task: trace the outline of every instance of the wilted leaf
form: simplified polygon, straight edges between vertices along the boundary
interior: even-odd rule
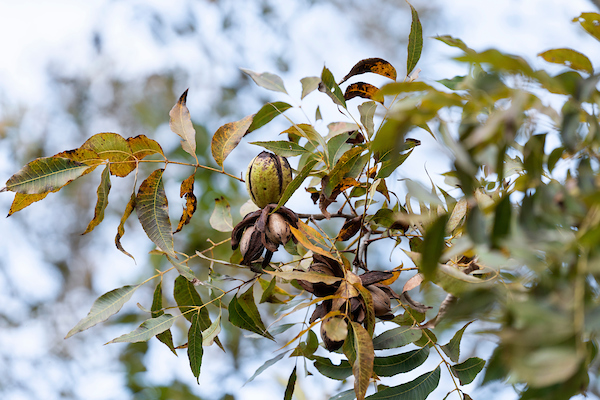
[[[327,139],[330,139],[334,137],[343,133],[349,133],[354,132],[359,130],[361,128],[356,123],[344,122],[332,122],[327,125],[328,131]]]
[[[276,270],[272,271],[263,271],[267,274],[273,275],[281,278],[287,280],[294,280],[292,279],[302,280],[313,283],[319,283],[321,282],[330,285],[340,281],[342,278],[337,277],[320,273],[313,272],[291,271],[281,271]]]
[[[12,203],[7,217],[25,208],[33,203],[44,199],[50,192],[35,194],[28,194],[16,193]]]
[[[418,377],[412,381],[404,384],[387,388],[367,397],[367,399],[391,399],[400,398],[408,400],[425,400],[432,391],[436,389],[439,383],[440,375],[441,371],[439,365],[435,370],[426,373]]]
[[[330,70],[325,67],[324,66],[321,77],[321,82],[319,85],[319,91],[326,93],[334,102],[336,104],[346,108],[346,105],[343,94],[341,90],[335,80]]]
[[[600,40],[600,14],[592,12],[582,12],[580,16],[573,19],[572,22],[579,22],[582,27],[592,36],[598,40]]]
[[[285,353],[281,353],[275,357],[265,362],[262,366],[258,368],[252,376],[246,382],[246,384],[252,381],[263,372],[268,368],[270,367],[279,361],[284,357],[286,353],[284,352]]]
[[[293,142],[289,141],[259,141],[255,142],[250,142],[250,144],[261,146],[274,153],[283,157],[292,157],[308,153],[308,150],[301,146]]]
[[[477,357],[473,357],[466,360],[462,363],[451,366],[452,373],[459,379],[461,385],[465,385],[470,384],[484,367],[487,361]]]
[[[248,330],[270,339],[274,340],[273,336],[267,331],[261,319],[253,297],[253,285],[242,296],[238,297],[234,296],[230,302],[228,309],[229,311],[229,321],[234,325],[240,328]]]
[[[168,314],[164,314],[159,317],[150,319],[143,322],[140,326],[130,333],[120,336],[107,343],[129,342],[130,343],[147,341],[158,334],[163,332],[170,328],[177,317]]]
[[[268,123],[276,117],[292,107],[290,104],[283,102],[274,102],[265,104],[253,117],[252,122],[247,131],[246,134],[260,128]]]
[[[199,382],[199,378],[202,361],[203,351],[203,338],[200,320],[201,320],[199,312],[195,312],[192,316],[191,325],[188,331],[188,357],[192,373],[197,379],[198,384]]]
[[[393,80],[396,80],[397,74],[395,68],[388,62],[380,58],[368,58],[360,61],[352,67],[351,71],[343,78],[340,84],[344,82],[350,78],[350,77],[369,72],[377,74],[383,76],[387,77]]]
[[[423,45],[422,27],[416,9],[407,1],[411,9],[412,18],[411,29],[409,35],[407,54],[407,76],[410,74],[416,65],[420,58]]]
[[[120,135],[115,133],[106,132],[93,135],[80,148],[93,151],[100,159],[109,161],[111,174],[121,177],[126,176],[136,168],[137,164],[129,144],[127,140]]]
[[[242,138],[246,133],[253,120],[253,114],[238,121],[225,124],[216,131],[211,142],[211,150],[213,157],[219,166],[222,167],[224,162],[227,157],[239,143]]]
[[[460,343],[465,330],[473,321],[470,321],[459,330],[455,334],[448,344],[441,346],[441,348],[446,355],[454,362],[458,362],[460,355]]]
[[[104,217],[104,212],[108,203],[108,197],[111,187],[109,166],[107,165],[102,173],[101,177],[101,181],[98,187],[97,192],[97,202],[95,207],[94,216],[88,225],[84,233],[82,234],[86,234],[90,232],[100,223],[101,223]]]
[[[252,78],[257,85],[269,90],[280,92],[287,94],[283,81],[280,77],[274,74],[267,72],[261,73],[257,73],[248,69],[240,68],[242,71]]]
[[[560,48],[546,51],[538,54],[541,57],[546,61],[552,63],[564,65],[572,69],[582,71],[593,75],[593,67],[591,62],[588,57],[581,53],[568,48]]]
[[[187,95],[189,89],[186,89],[169,113],[170,119],[169,125],[171,130],[179,136],[180,136],[182,149],[192,156],[197,160],[196,151],[196,133],[192,123],[190,114],[186,104]]]
[[[390,377],[398,374],[412,371],[424,363],[427,359],[429,355],[429,346],[424,346],[424,347],[404,353],[382,357],[375,357],[374,361],[373,370],[378,376]]]
[[[168,212],[168,203],[162,181],[162,175],[165,169],[157,169],[140,185],[136,198],[136,206],[138,218],[143,228],[147,235],[156,245],[160,249],[173,258],[178,259],[174,252],[173,237]]]
[[[417,287],[423,282],[424,278],[422,274],[416,274],[407,281],[404,286],[402,290],[402,293],[409,291]]]
[[[119,225],[117,234],[115,238],[115,245],[121,252],[135,260],[131,254],[124,250],[120,241],[125,232],[124,227],[126,221],[129,217],[135,208],[136,203],[136,198],[135,193],[132,193],[131,197],[125,209]]]
[[[229,232],[233,230],[231,211],[230,206],[226,199],[222,196],[219,198],[215,199],[215,208],[212,213],[209,221],[211,226],[216,230],[223,232]]]
[[[305,77],[300,80],[302,86],[302,90],[301,99],[303,99],[307,95],[318,88],[320,81],[321,83],[321,78],[317,77]]]
[[[118,312],[126,302],[130,299],[134,292],[139,286],[134,286],[129,285],[116,289],[115,289],[104,294],[97,299],[92,306],[90,311],[87,316],[77,323],[77,325],[67,333],[65,340],[77,333],[87,329],[107,319],[112,315]]]
[[[307,162],[303,168],[294,178],[287,186],[279,201],[277,206],[274,210],[274,212],[284,205],[300,186],[312,171],[313,168],[319,161],[314,159]]]
[[[330,248],[332,247],[328,245],[323,237],[319,232],[307,225],[300,220],[298,223],[298,229],[297,229],[290,225],[290,229],[292,234],[306,249],[325,256],[327,257],[331,257],[331,253]]]
[[[348,333],[353,335],[353,339],[354,351],[356,355],[352,368],[353,374],[355,378],[355,382],[354,386],[356,395],[358,400],[364,399],[373,371],[374,350],[370,335],[369,334],[362,325],[355,322],[351,322],[351,328]]]
[[[83,163],[66,158],[58,157],[49,157],[45,158],[39,158],[31,162],[26,165],[6,182],[6,187],[0,191],[11,191],[23,194],[39,194],[56,191],[86,173],[91,167]]]
[[[347,87],[344,96],[345,100],[349,100],[355,97],[359,97],[367,99],[374,99],[379,89],[373,85],[363,82],[359,82],[351,84]],[[379,102],[384,102],[380,99],[378,99]]]
[[[196,210],[197,206],[197,201],[196,197],[193,192],[194,188],[195,172],[187,178],[182,182],[180,189],[180,197],[185,197],[186,201],[186,204],[183,210],[182,215],[178,224],[177,228],[174,233],[180,232],[184,225],[188,224]]]
[[[362,215],[354,218],[345,220],[346,221],[340,230],[336,239],[338,241],[345,241],[351,238],[359,232],[362,225]]]
[[[430,280],[434,278],[440,258],[444,250],[445,246],[446,226],[448,219],[448,215],[444,213],[440,216],[428,227],[424,238],[423,249],[419,271],[421,272],[426,279]]]
[[[296,371],[296,366],[295,366],[289,378],[284,395],[284,400],[292,400],[292,398],[297,378]]]
[[[373,345],[375,350],[380,350],[401,347],[414,342],[422,336],[422,331],[418,329],[414,329],[411,327],[397,327],[384,332],[373,339]]]
[[[447,231],[451,233],[458,227],[465,216],[467,212],[468,208],[468,204],[466,199],[461,199],[455,206],[448,221],[447,228],[446,226]]]

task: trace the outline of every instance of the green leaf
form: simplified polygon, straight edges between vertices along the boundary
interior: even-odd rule
[[[297,124],[280,133],[288,133],[289,135],[293,135],[305,138],[316,148],[320,145],[324,150],[326,147],[325,140],[322,136],[312,125],[308,124]]]
[[[373,369],[378,376],[390,377],[400,373],[404,373],[412,371],[424,363],[427,359],[429,355],[429,347],[427,346],[418,349],[396,355],[381,357],[375,357]]]
[[[107,343],[129,342],[130,343],[147,341],[158,334],[163,332],[170,328],[177,317],[168,314],[164,314],[156,318],[152,318],[143,322],[140,326],[130,333],[120,336]]]
[[[242,72],[246,73],[246,74],[252,78],[257,85],[269,90],[280,92],[287,94],[283,81],[280,77],[274,74],[267,72],[261,73],[257,73],[248,69],[240,68]]]
[[[331,379],[340,380],[344,380],[349,377],[352,373],[352,367],[347,360],[342,360],[339,365],[333,364],[331,360],[327,358],[316,356],[314,364],[315,368],[323,375]]]
[[[461,39],[452,37],[453,36],[445,35],[441,35],[443,36],[439,36],[433,37],[433,38],[442,42],[452,47],[456,47],[462,50],[466,53],[474,52],[474,50],[473,50],[466,45]]]
[[[192,156],[197,160],[196,151],[196,133],[192,123],[190,114],[186,104],[188,89],[186,89],[169,113],[170,119],[169,125],[171,130],[181,138],[181,143],[182,149]]]
[[[330,196],[337,185],[341,182],[343,178],[349,175],[357,165],[361,165],[357,161],[364,150],[364,146],[355,146],[343,154],[328,175],[329,176],[329,180],[326,186],[322,189],[323,193],[326,197]]]
[[[164,314],[162,303],[162,281],[159,281],[154,291],[153,300],[151,308],[151,312],[152,318],[156,318]],[[165,331],[156,335],[156,338],[163,343],[177,356],[174,346],[173,341],[172,334],[170,330],[165,330]]]
[[[387,388],[367,397],[367,399],[398,399],[400,398],[404,400],[425,400],[432,391],[436,389],[439,383],[440,375],[441,371],[439,366],[434,370],[426,373],[418,377],[412,381],[404,384]]]
[[[422,336],[422,331],[419,329],[414,329],[410,327],[397,327],[384,332],[373,339],[373,346],[375,350],[381,350],[401,347],[414,342]]]
[[[119,250],[126,255],[135,260],[134,257],[123,248],[120,240],[123,236],[125,232],[124,228],[126,220],[127,220],[135,208],[136,203],[136,198],[135,193],[132,193],[129,201],[125,208],[124,213],[120,221],[115,239],[115,244],[118,249]]]
[[[193,283],[186,279],[182,276],[178,276],[175,280],[174,285],[174,298],[178,306],[180,311],[187,320],[191,322],[194,314],[193,310],[198,307],[202,307],[200,313],[201,317],[200,322],[203,322],[203,329],[207,329],[211,324],[208,311],[205,306],[200,295],[197,291]]]
[[[93,151],[99,159],[110,161],[110,173],[116,176],[124,177],[136,169],[137,163],[130,146],[127,140],[120,135],[115,133],[106,132],[93,135],[80,148]]]
[[[188,281],[192,283],[196,283],[199,281],[196,277],[191,269],[187,264],[188,260],[177,260],[167,255],[166,256],[169,262],[174,266],[181,276],[188,280]]]
[[[319,83],[321,82],[321,78],[317,77],[305,77],[300,80],[302,86],[302,90],[301,99],[302,99],[315,90],[319,87]]]
[[[194,194],[195,172],[183,181],[180,187],[180,196],[181,198],[185,197],[186,201],[186,204],[183,210],[180,220],[176,229],[173,233],[176,233],[182,230],[184,225],[187,225],[190,221],[197,208],[197,199]]]
[[[426,230],[423,245],[423,249],[419,271],[423,274],[426,279],[431,280],[435,277],[436,272],[440,258],[445,248],[446,225],[450,216],[443,214],[437,218]]]
[[[451,340],[445,345],[441,346],[442,351],[454,362],[458,362],[460,355],[460,343],[465,330],[473,321],[470,321],[459,330],[455,334]]]
[[[420,58],[422,50],[423,44],[422,27],[416,9],[407,1],[411,9],[412,18],[411,29],[409,35],[408,45],[407,52],[407,77],[412,72]]]
[[[368,58],[360,61],[352,67],[351,71],[343,78],[340,84],[346,81],[351,77],[368,72],[377,74],[391,79],[396,81],[397,74],[395,69],[390,63],[383,59],[379,58]]]
[[[403,154],[395,155],[390,151],[385,154],[381,159],[381,167],[378,172],[376,178],[386,178],[396,171],[399,166],[403,164],[410,155],[414,149],[410,149],[409,151]]]
[[[82,234],[86,234],[90,232],[100,223],[101,223],[104,217],[104,212],[108,203],[108,197],[110,190],[111,186],[110,177],[110,170],[108,164],[102,173],[101,177],[101,181],[98,187],[97,192],[97,202],[95,208],[94,216],[88,225],[84,233]]]
[[[333,137],[327,142],[328,154],[328,165],[330,169],[334,167],[342,155],[351,149],[353,145],[349,143],[346,143],[350,135],[345,134],[341,134]]]
[[[494,216],[494,222],[491,239],[492,243],[495,247],[499,247],[501,241],[509,234],[510,230],[511,222],[512,206],[509,195],[506,192],[498,204],[497,204]]]
[[[292,400],[292,398],[297,378],[296,371],[296,366],[295,366],[288,380],[288,381],[285,392],[284,393],[284,400]]]
[[[273,336],[267,331],[261,319],[253,297],[253,285],[241,297],[233,297],[228,307],[229,313],[229,320],[233,325],[243,329],[245,329],[268,338],[274,340]]]
[[[6,186],[0,192],[5,191],[11,191],[23,194],[41,194],[49,192],[57,191],[74,180],[85,174],[91,168],[92,170],[95,166],[91,167],[83,163],[66,158],[58,157],[49,157],[45,158],[39,158],[31,162],[26,165],[6,182]]]
[[[222,167],[224,162],[227,157],[239,143],[244,135],[245,135],[253,120],[253,114],[238,121],[225,124],[218,129],[213,136],[211,143],[211,150],[213,157],[219,166]]]
[[[255,142],[251,142],[249,143],[263,147],[272,152],[280,156],[285,157],[292,157],[305,154],[309,151],[301,146],[293,142],[287,141],[257,141]]]
[[[274,102],[265,104],[254,116],[252,122],[247,131],[249,133],[267,124],[276,117],[292,107],[291,105],[285,102]]]
[[[363,400],[369,385],[369,382],[373,372],[373,368],[374,352],[373,343],[369,334],[362,325],[352,321],[349,326],[349,330],[348,334],[353,336],[352,342],[354,346],[354,351],[356,358],[353,363],[352,369],[355,380],[354,388],[358,400]]]
[[[329,400],[353,400],[357,397],[356,396],[353,388],[348,390],[344,391],[337,394],[329,398]]]
[[[76,326],[68,332],[65,338],[66,339],[77,333],[87,329],[97,324],[106,320],[112,315],[118,312],[122,307],[131,297],[139,285],[135,286],[128,285],[115,289],[104,294],[95,300],[87,316],[78,322]]]
[[[313,160],[308,161],[301,171],[294,178],[288,185],[284,191],[282,195],[274,212],[284,205],[300,186],[312,171],[313,167],[318,163],[318,160],[313,159]]]
[[[466,360],[462,363],[451,366],[452,373],[459,379],[461,385],[465,385],[470,384],[484,367],[487,361],[477,357],[473,357]]]
[[[139,187],[136,199],[136,205],[138,218],[144,230],[151,241],[155,243],[157,247],[171,257],[177,259],[174,249],[173,240],[173,235],[168,212],[168,202],[162,182],[162,175],[165,169],[158,169],[153,172]]]
[[[322,71],[321,79],[321,83],[319,86],[319,91],[326,93],[333,101],[336,104],[346,108],[346,105],[343,93],[335,81],[335,79],[330,70],[324,67]]]
[[[209,221],[211,226],[216,230],[222,232],[229,232],[233,230],[231,211],[230,206],[226,199],[222,196],[219,198],[215,199],[215,207]]]
[[[438,83],[440,83],[448,88],[452,90],[457,90],[458,85],[462,83],[465,80],[466,76],[456,76],[451,79],[445,79],[437,80]]]
[[[275,357],[265,362],[262,366],[258,368],[255,372],[246,382],[246,384],[252,381],[263,372],[268,368],[270,367],[281,360],[286,354],[286,352],[282,353],[281,353]]]
[[[582,12],[580,16],[573,19],[572,22],[579,22],[580,24],[590,35],[600,41],[600,14],[592,12]]]
[[[199,383],[199,376],[202,363],[203,349],[203,335],[200,322],[201,318],[199,312],[195,312],[192,316],[191,325],[188,331],[188,358],[193,375],[197,378],[197,382]]]
[[[369,138],[373,136],[374,130],[374,116],[377,106],[377,104],[373,101],[365,102],[358,106],[358,108],[360,115],[360,120]]]
[[[560,48],[546,51],[538,54],[541,57],[546,61],[552,63],[564,65],[572,69],[582,71],[590,74],[594,73],[592,64],[588,57],[581,53],[568,48]]]

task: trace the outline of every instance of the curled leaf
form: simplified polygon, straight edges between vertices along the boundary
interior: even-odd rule
[[[182,215],[178,224],[177,228],[174,233],[180,232],[184,225],[189,223],[197,207],[197,199],[193,192],[194,189],[195,173],[192,174],[182,182],[180,189],[180,197],[185,197],[186,201],[186,204],[183,210]]]
[[[383,59],[379,58],[368,58],[360,61],[352,67],[351,71],[343,78],[340,84],[348,80],[350,77],[368,72],[377,74],[383,76],[387,77],[393,80],[396,80],[397,74],[395,69],[390,63]]]
[[[110,190],[111,186],[110,177],[110,171],[109,166],[107,166],[102,173],[101,180],[97,190],[97,202],[95,208],[94,216],[83,234],[86,234],[90,232],[103,220],[104,216],[104,212],[108,203],[108,197]]]
[[[170,119],[169,125],[171,130],[181,138],[181,145],[184,151],[193,156],[197,161],[196,150],[196,133],[192,123],[190,114],[186,104],[188,90],[186,89],[169,113]]]

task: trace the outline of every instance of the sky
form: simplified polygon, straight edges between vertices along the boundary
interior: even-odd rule
[[[381,56],[390,59],[401,72],[406,48],[401,48],[395,53],[386,47],[379,48],[357,36],[355,27],[360,21],[346,15],[327,3],[319,3],[307,11],[295,2],[290,5],[277,5],[281,23],[273,27],[250,18],[241,20],[230,36],[221,36],[218,24],[219,2],[199,2],[195,4],[182,0],[113,2],[105,0],[55,0],[51,2],[39,0],[0,1],[0,116],[28,107],[40,115],[29,123],[30,140],[39,140],[45,121],[52,121],[54,93],[47,76],[48,69],[58,68],[65,74],[101,77],[111,73],[126,80],[186,64],[192,73],[180,89],[191,87],[188,106],[195,117],[209,119],[209,104],[220,84],[232,82],[241,67],[257,71],[275,71],[276,66],[268,55],[279,51],[290,55],[296,62],[285,72],[279,72],[293,97],[299,99],[301,78],[319,74],[324,64],[337,76],[343,76],[358,59]],[[457,0],[450,2],[438,2],[442,15],[422,22],[425,39],[423,56],[417,67],[421,69],[419,79],[433,84],[435,80],[465,74],[465,67],[451,60],[461,52],[430,38],[447,34],[459,38],[476,50],[495,48],[522,56],[533,65],[559,72],[563,68],[547,64],[536,55],[551,48],[569,47],[587,54],[593,62],[600,59],[600,43],[589,37],[571,20],[584,11],[596,11],[591,2],[582,0]],[[50,297],[59,286],[39,252],[29,246],[26,234],[12,235],[18,228],[7,218],[0,221],[0,251],[8,260],[4,265],[20,264],[28,267],[6,270],[12,282],[27,282],[31,275],[38,277],[36,287],[26,284],[13,289],[22,296]],[[76,392],[88,399],[114,399],[123,394],[122,383],[114,372],[104,364],[116,352],[108,346],[82,350],[89,356],[93,354],[98,371],[84,374],[75,385]],[[23,362],[18,364],[24,377],[36,376],[28,362],[44,351],[44,347],[58,345],[43,339],[44,326],[35,321],[22,321],[21,337],[6,337],[0,334],[0,347],[15,349],[15,356],[22,357]],[[166,36],[169,46],[162,45],[148,28],[149,10],[158,10],[165,20],[183,25],[192,15],[201,27],[204,47],[191,38],[171,40],[169,30],[158,27]],[[446,153],[441,146],[424,134],[422,158],[410,158],[405,168],[424,182],[428,181],[426,173],[444,172],[449,164],[449,158],[435,156]],[[122,261],[121,255],[111,248],[111,252],[98,251],[97,256],[113,267],[104,270],[96,289],[101,293],[126,283],[135,277],[135,269],[124,270],[116,268]],[[188,364],[180,356],[178,362],[151,370],[149,376],[157,382],[174,377],[191,382]],[[249,399],[263,392],[267,379],[262,377],[240,390],[240,399]],[[0,140],[0,181],[6,180],[14,172]],[[222,2],[224,7],[235,7],[238,15],[255,15],[254,2]],[[102,32],[104,55],[97,58],[91,39],[94,32]],[[55,148],[59,151],[80,145],[71,143],[68,135],[57,134]],[[0,295],[1,303],[18,318],[19,307],[14,298]],[[148,358],[161,365],[164,349],[152,347]],[[2,193],[0,197],[0,214],[9,210],[12,197]],[[405,14],[403,20],[397,21],[397,29],[407,35],[410,28],[409,15]],[[93,124],[98,132],[110,130],[111,122],[100,119]],[[60,370],[54,370],[50,361],[45,365],[49,376],[60,380]],[[36,394],[47,392],[51,381],[37,382]],[[244,368],[248,377],[269,355]],[[255,91],[269,100],[287,100],[274,93]],[[59,322],[69,329],[81,316],[76,315]],[[289,48],[284,48],[276,39],[278,34],[290,37]],[[53,125],[54,131],[74,129],[65,121]],[[261,102],[255,98],[243,109],[249,114]],[[207,391],[211,391],[210,374],[207,370],[202,382]],[[27,394],[16,391],[10,400],[28,399]],[[317,102],[308,97],[304,108],[313,110]],[[44,213],[40,209],[30,212],[29,218],[39,218]],[[551,105],[559,108],[561,98],[548,98]],[[101,336],[92,345],[99,346],[111,338]],[[251,150],[244,148],[243,162],[251,159]],[[418,10],[428,2],[415,0],[412,5]],[[104,87],[94,87],[94,94],[101,98]],[[212,119],[213,129],[228,121]],[[321,383],[329,392],[335,390],[335,384]],[[22,337],[30,338],[32,345],[22,346]],[[241,386],[244,382],[238,379],[229,384]],[[271,390],[280,396],[281,386]],[[275,371],[276,378],[288,378]],[[103,391],[95,390],[102,381]],[[240,48],[246,58],[239,59]],[[399,7],[407,7],[405,3],[398,1]],[[401,170],[397,178],[406,177]],[[85,303],[82,312],[90,307]]]

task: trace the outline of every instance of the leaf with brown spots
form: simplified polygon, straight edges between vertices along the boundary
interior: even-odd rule
[[[124,228],[125,223],[135,208],[136,203],[136,198],[135,193],[132,193],[131,197],[125,209],[119,225],[117,234],[115,238],[115,244],[119,251],[120,251],[131,258],[135,261],[134,257],[123,248],[120,240],[124,234],[125,231]]]
[[[349,100],[355,97],[359,97],[367,99],[375,99],[376,94],[378,93],[379,89],[373,85],[363,82],[359,82],[351,84],[347,87],[344,96],[345,100]],[[376,100],[382,103],[383,102],[380,98]]]
[[[216,131],[212,139],[211,145],[211,149],[213,157],[219,166],[223,167],[224,161],[231,152],[239,143],[252,123],[254,115],[250,115],[238,121],[225,124]]]
[[[380,58],[370,58],[359,61],[343,79],[340,83],[341,84],[346,81],[351,77],[357,75],[370,72],[387,77],[396,81],[397,73],[394,67],[388,62]]]
[[[185,197],[186,201],[186,204],[183,210],[182,215],[178,224],[177,229],[173,233],[179,232],[183,227],[189,223],[197,207],[197,199],[193,192],[194,188],[195,174],[194,172],[193,174],[184,180],[181,185],[180,190],[180,196],[181,198]]]
[[[351,238],[359,232],[362,225],[362,216],[358,216],[351,219],[347,219],[339,232],[337,238],[336,236],[336,241],[345,241]]]
[[[163,151],[159,143],[152,139],[150,139],[144,135],[137,135],[139,136],[128,138],[127,142],[131,150],[134,157],[138,160],[140,160],[150,155],[155,154],[159,154],[164,157]]]
[[[108,197],[111,187],[109,166],[107,165],[102,173],[101,177],[101,181],[98,187],[97,192],[97,202],[95,208],[94,216],[88,225],[84,233],[82,234],[86,234],[92,231],[97,225],[101,223],[104,217],[104,212],[108,204]]]
[[[109,133],[100,133],[93,136],[86,141],[80,148],[90,150],[96,153],[100,159],[109,161],[111,174],[120,177],[125,177],[135,169],[137,164],[131,149],[126,139],[119,134],[107,132]]]

